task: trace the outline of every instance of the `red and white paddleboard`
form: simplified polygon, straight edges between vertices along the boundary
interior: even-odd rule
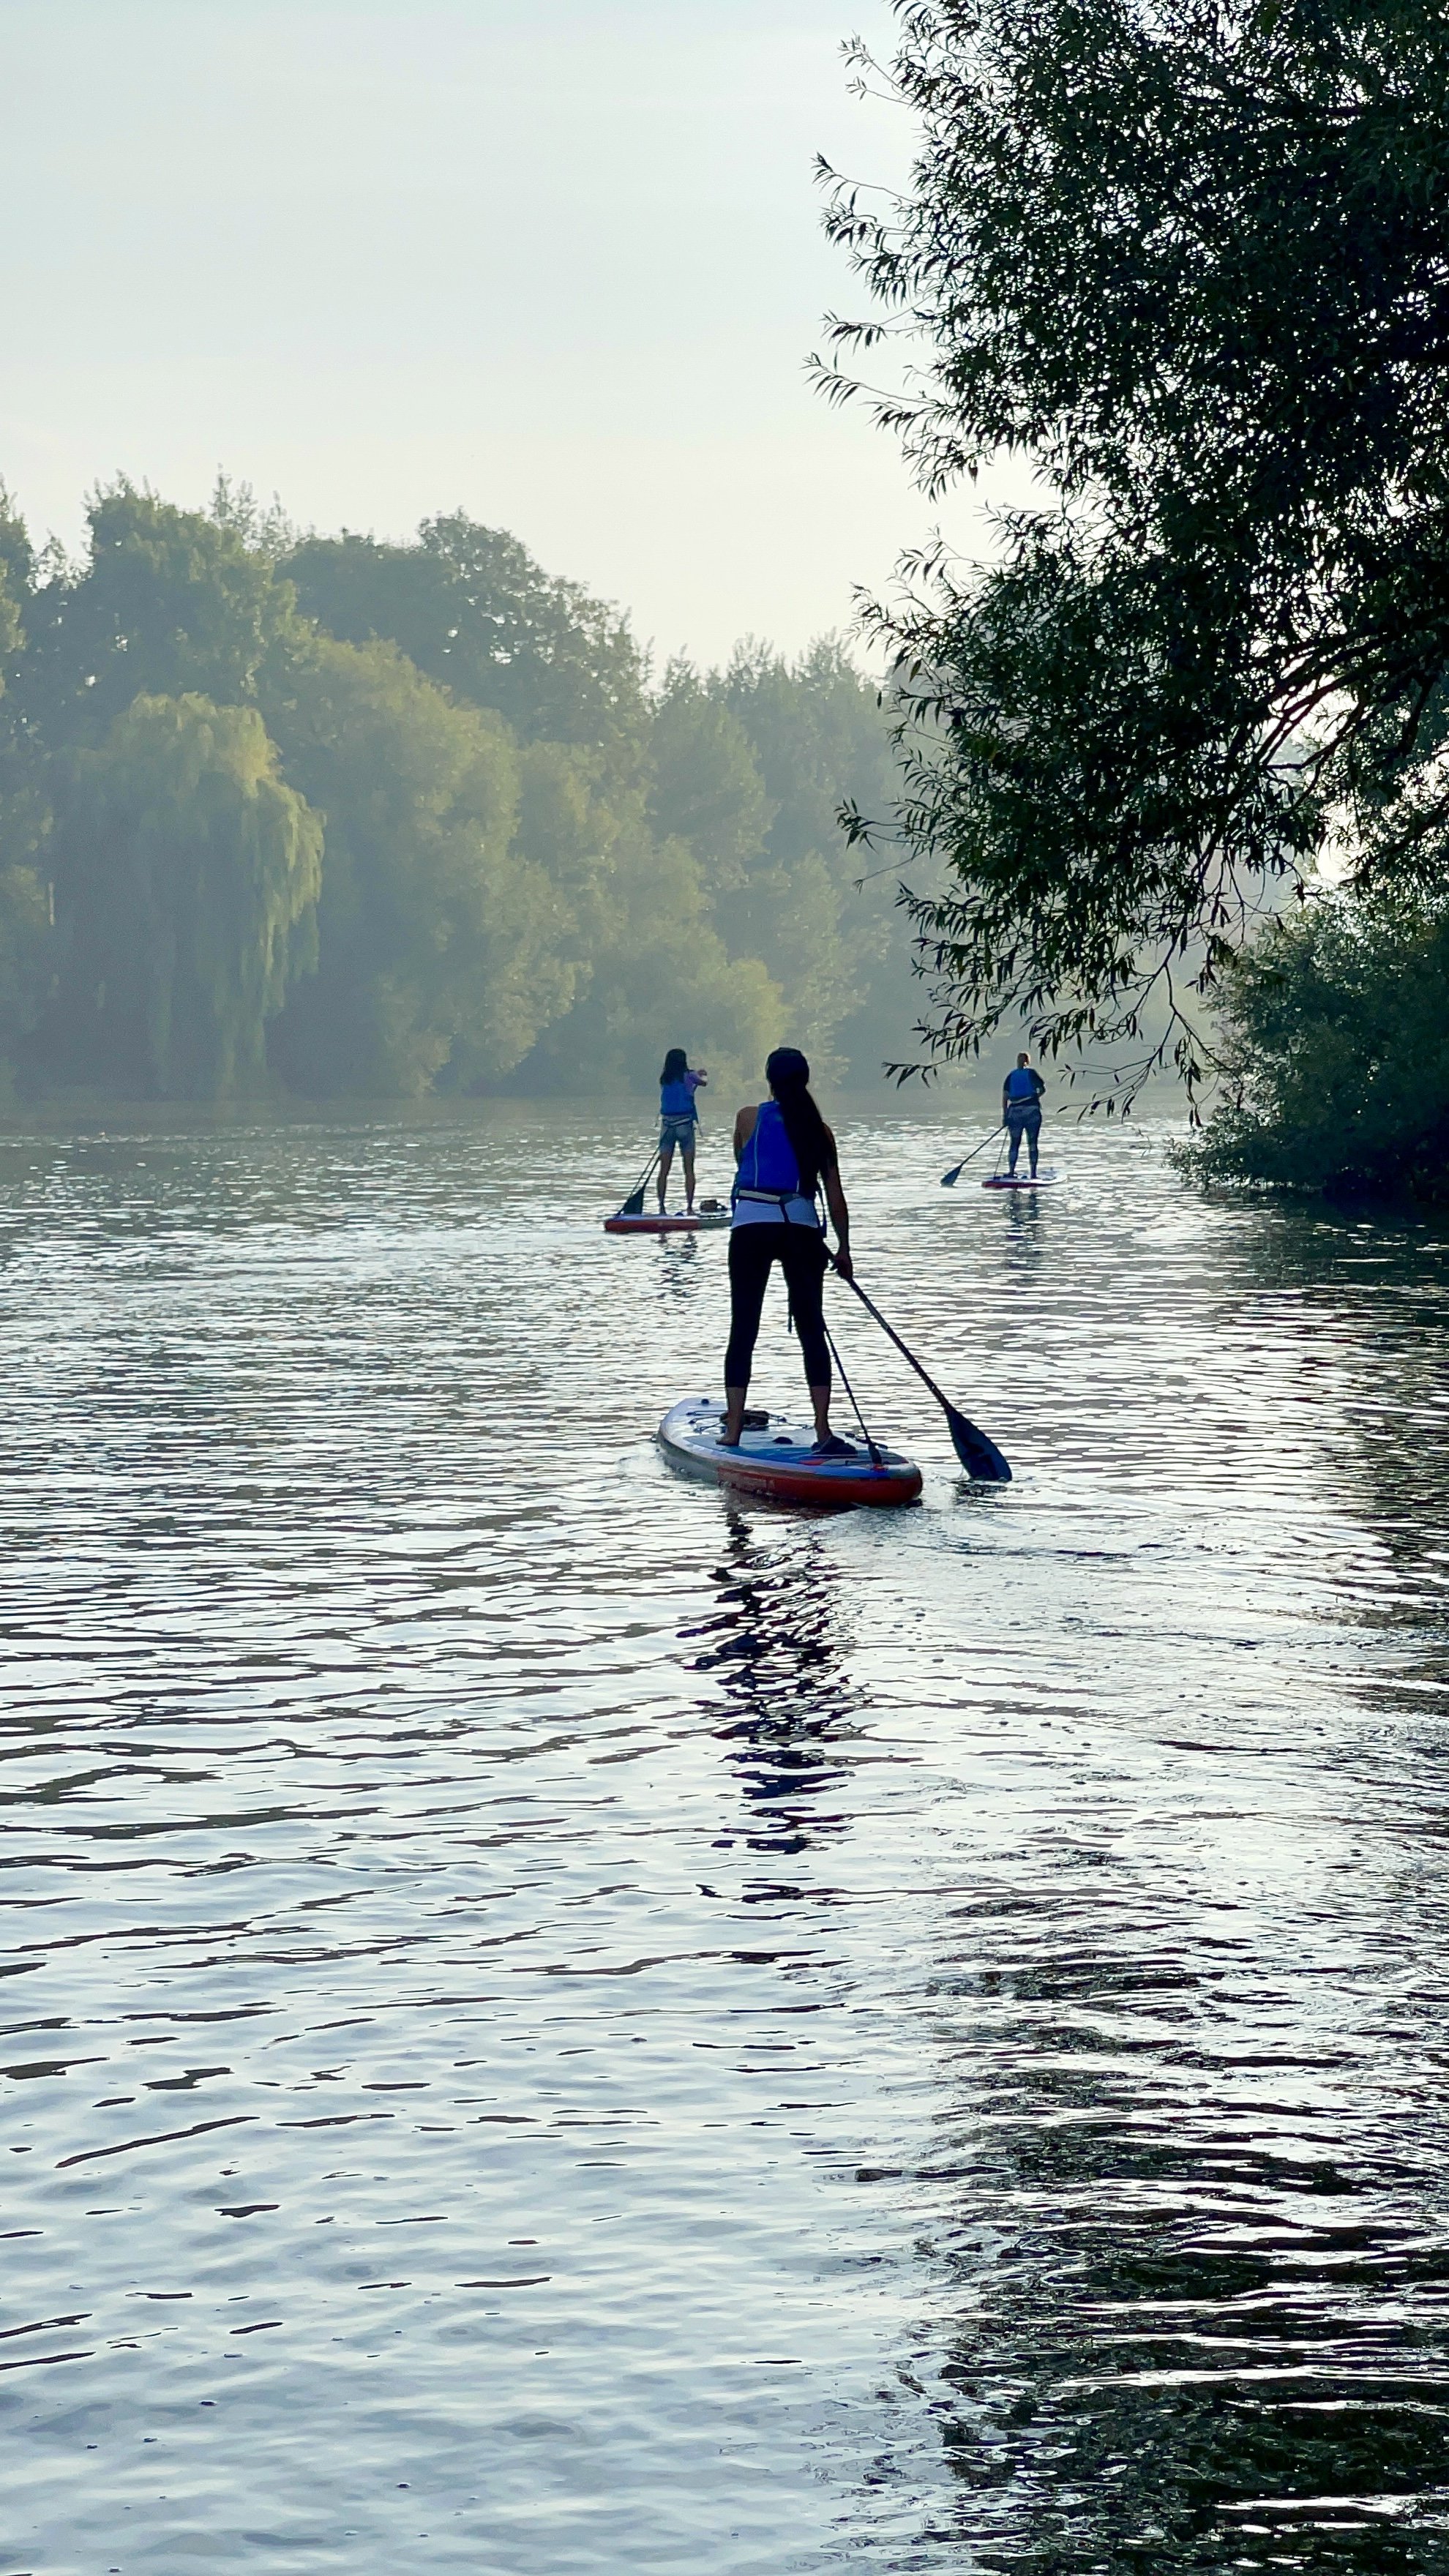
[[[619,1213],[604,1220],[603,1230],[610,1235],[639,1235],[692,1234],[729,1227],[731,1221],[730,1210],[699,1212],[692,1215],[645,1213],[636,1216]]]
[[[731,1491],[768,1501],[802,1503],[826,1508],[887,1507],[912,1503],[922,1491],[922,1472],[910,1459],[877,1443],[882,1464],[875,1468],[858,1436],[850,1456],[816,1457],[813,1427],[791,1424],[779,1415],[766,1415],[761,1426],[744,1430],[738,1449],[722,1448],[718,1436],[725,1409],[719,1400],[702,1397],[679,1401],[662,1420],[656,1437],[670,1463],[692,1474],[711,1477]]]

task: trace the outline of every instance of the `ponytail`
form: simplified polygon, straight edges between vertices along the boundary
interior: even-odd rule
[[[781,1112],[781,1118],[799,1170],[802,1190],[807,1196],[813,1195],[824,1175],[836,1167],[837,1157],[832,1139],[810,1091],[808,1062],[797,1049],[779,1049],[766,1061],[766,1075]]]

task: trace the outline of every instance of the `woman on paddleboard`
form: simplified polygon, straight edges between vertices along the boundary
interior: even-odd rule
[[[659,1213],[665,1213],[666,1189],[676,1146],[681,1154],[686,1193],[686,1214],[693,1214],[695,1183],[696,1091],[707,1084],[707,1074],[703,1069],[691,1070],[684,1048],[674,1047],[667,1052],[660,1077],[661,1101],[660,1157],[657,1188]]]
[[[782,1048],[770,1055],[765,1068],[772,1098],[739,1111],[733,1132],[736,1164],[729,1257],[731,1329],[725,1364],[726,1417],[719,1436],[723,1446],[739,1446],[754,1351],[771,1267],[777,1259],[783,1270],[815,1417],[817,1455],[854,1455],[830,1430],[831,1368],[823,1317],[823,1283],[828,1261],[817,1197],[822,1189],[837,1238],[836,1266],[850,1279],[849,1214],[840,1181],[836,1143],[809,1091],[809,1065],[798,1049]]]
[[[1031,1066],[1028,1054],[1024,1051],[1018,1055],[1016,1067],[1006,1076],[1003,1087],[1003,1122],[1010,1136],[1009,1176],[1015,1176],[1023,1134],[1028,1141],[1030,1174],[1033,1179],[1037,1176],[1039,1141],[1042,1118],[1040,1103],[1046,1086],[1043,1077]]]

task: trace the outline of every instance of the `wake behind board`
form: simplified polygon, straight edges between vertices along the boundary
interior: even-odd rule
[[[988,1176],[980,1185],[987,1190],[1031,1190],[1058,1184],[1060,1176],[1054,1171],[1039,1171],[1035,1176],[1018,1174],[999,1174]]]
[[[713,1478],[732,1491],[768,1501],[800,1503],[829,1508],[900,1506],[915,1501],[922,1488],[922,1475],[912,1460],[877,1444],[882,1467],[874,1468],[863,1445],[857,1444],[853,1456],[820,1458],[813,1454],[814,1428],[790,1423],[780,1415],[765,1415],[759,1427],[744,1430],[738,1449],[724,1449],[717,1438],[725,1409],[718,1400],[703,1397],[679,1401],[662,1420],[656,1437],[670,1463],[690,1473]]]
[[[604,1220],[603,1231],[613,1235],[693,1234],[728,1227],[731,1222],[729,1209],[718,1212],[705,1212],[692,1215],[648,1213],[629,1215],[620,1212]]]

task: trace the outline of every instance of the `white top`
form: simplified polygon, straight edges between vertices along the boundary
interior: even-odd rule
[[[801,1195],[789,1198],[783,1205],[778,1198],[754,1198],[741,1195],[734,1200],[732,1221],[735,1227],[756,1224],[790,1225],[801,1230],[823,1231],[823,1220],[815,1200]]]

